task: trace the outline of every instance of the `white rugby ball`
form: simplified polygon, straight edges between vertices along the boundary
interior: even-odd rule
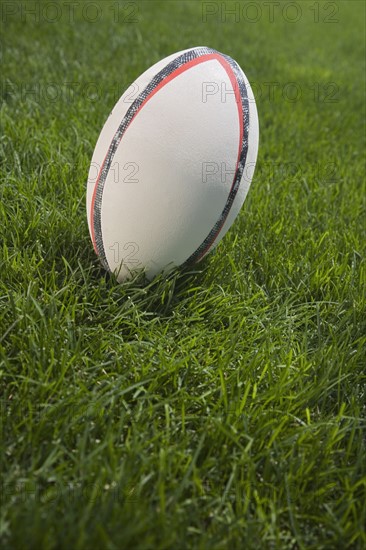
[[[94,151],[87,184],[87,213],[89,229],[94,248],[105,268],[116,273],[118,281],[123,281],[135,271],[143,269],[149,279],[161,272],[165,272],[176,266],[193,264],[199,261],[220,241],[234,221],[244,201],[251,182],[257,156],[259,131],[256,105],[249,83],[238,63],[228,56],[207,47],[196,47],[173,54],[158,62],[141,75],[120,98],[103,127]]]

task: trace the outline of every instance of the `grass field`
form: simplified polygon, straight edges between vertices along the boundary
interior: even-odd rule
[[[0,538],[4,549],[134,549],[357,549],[366,548],[365,232],[365,5],[363,1],[337,2],[202,2],[73,2],[8,2],[1,4],[1,290],[0,294],[1,482]],[[118,97],[143,70],[170,53],[202,44],[231,55],[244,69],[256,93],[261,132],[258,165],[248,198],[236,223],[214,253],[193,269],[146,283],[141,277],[119,286],[100,266],[89,239],[85,209],[85,187],[90,160],[99,131]]]

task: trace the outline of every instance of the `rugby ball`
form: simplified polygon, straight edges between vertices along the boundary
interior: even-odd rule
[[[208,254],[221,240],[238,215],[251,183],[257,156],[259,131],[256,104],[248,81],[237,61],[208,47],[196,47],[173,54],[158,62],[141,75],[125,92],[114,107],[101,132],[94,151],[87,182],[87,215],[90,234],[95,251],[106,269],[115,273],[121,283],[137,270],[144,270],[149,279],[176,266],[195,264]]]

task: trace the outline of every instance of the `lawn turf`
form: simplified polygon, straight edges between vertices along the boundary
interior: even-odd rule
[[[3,548],[146,549],[365,548],[366,544],[365,237],[365,6],[364,2],[239,2],[236,15],[229,13],[235,2],[77,2],[72,11],[67,2],[6,2],[1,4],[1,119],[0,286],[1,489],[0,536]],[[140,277],[119,286],[100,266],[89,239],[85,209],[85,189],[89,164],[100,129],[119,96],[143,70],[174,51],[203,44],[236,58],[250,79],[257,98],[260,126],[259,160],[251,189],[237,221],[214,253],[196,267],[147,283]]]

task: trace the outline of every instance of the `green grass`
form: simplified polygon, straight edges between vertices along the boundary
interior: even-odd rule
[[[366,547],[365,386],[366,313],[365,308],[365,99],[364,94],[365,4],[361,2],[297,2],[303,15],[294,23],[285,20],[295,16],[282,1],[272,23],[262,2],[260,20],[253,22],[254,12],[241,12],[239,21],[220,21],[220,14],[203,19],[201,2],[137,2],[136,23],[130,23],[114,17],[110,2],[97,2],[102,10],[97,22],[84,21],[80,3],[71,22],[65,3],[61,3],[62,16],[53,24],[43,16],[22,15],[20,3],[2,2],[1,57],[1,279],[0,286],[1,490],[0,535],[3,548],[197,549],[307,549],[362,548]],[[90,244],[85,211],[85,184],[93,149],[103,123],[121,92],[146,68],[169,53],[195,45],[207,45],[233,56],[242,66],[256,91],[261,131],[258,166],[248,198],[236,223],[215,252],[195,268],[147,283],[139,278],[119,286],[100,266]]]

